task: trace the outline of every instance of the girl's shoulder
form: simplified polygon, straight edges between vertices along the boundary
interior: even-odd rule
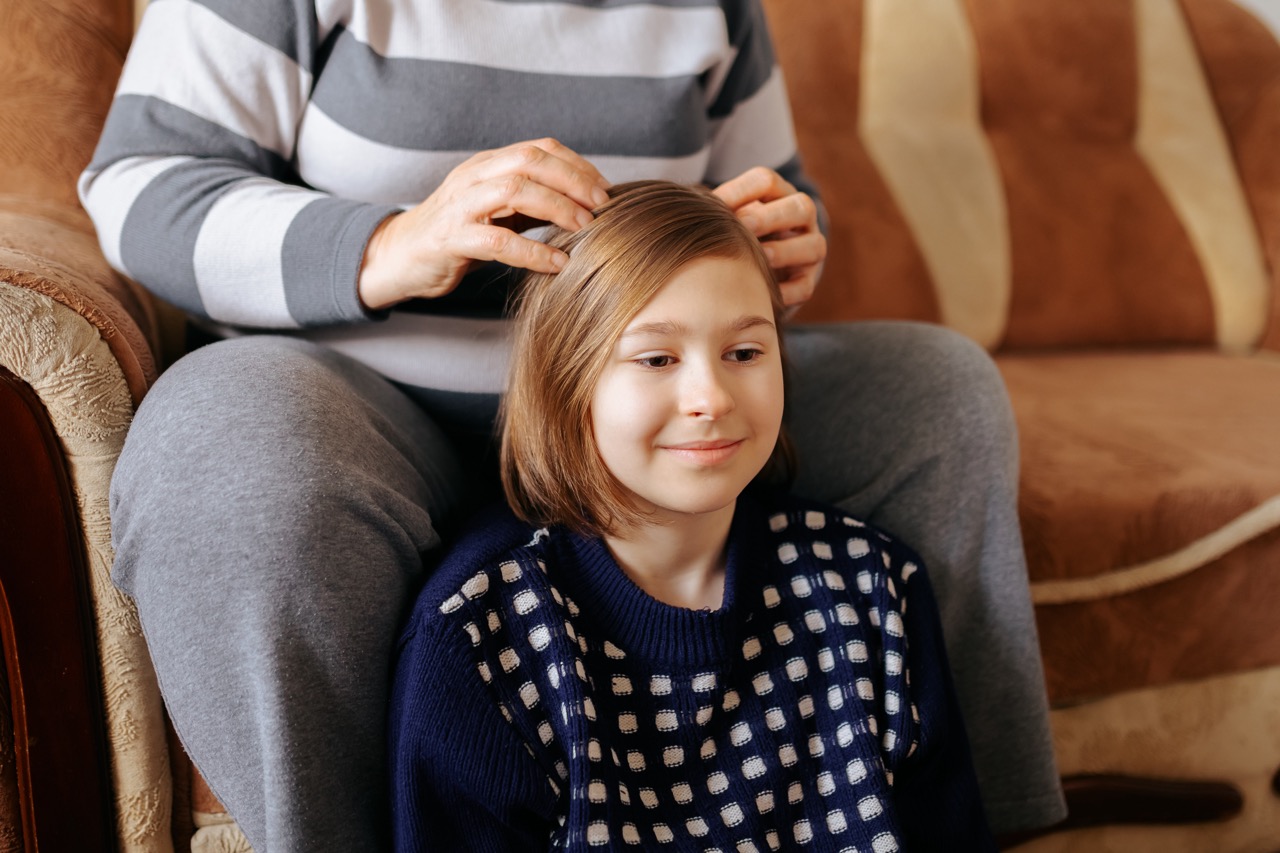
[[[823,623],[809,612],[815,608],[833,611],[842,626],[862,626],[855,630],[900,630],[909,598],[932,605],[933,593],[923,562],[913,549],[882,529],[835,506],[789,495],[769,495],[757,508],[756,536],[763,552],[773,565],[765,570],[764,606],[804,611],[804,622]]]
[[[870,559],[879,559],[888,568],[890,564],[901,566],[911,564],[913,572],[922,568],[918,554],[906,543],[871,523],[836,506],[779,491],[768,491],[754,496],[758,516],[767,530],[765,534],[778,548],[778,557],[785,563],[804,556],[837,563],[865,563]]]
[[[532,586],[540,586],[545,568],[546,551],[544,541],[549,532],[516,517],[504,502],[486,508],[471,518],[457,535],[446,544],[418,595],[407,630],[411,630],[450,616],[474,603],[518,598],[520,592]],[[491,590],[512,593],[504,596],[489,595]]]

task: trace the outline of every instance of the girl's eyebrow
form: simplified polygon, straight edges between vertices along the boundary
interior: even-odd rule
[[[623,338],[651,335],[660,336],[673,336],[688,332],[686,325],[676,321],[664,320],[639,324],[626,328],[621,336]],[[760,326],[774,327],[773,321],[760,315],[744,315],[727,326],[726,331],[733,333],[742,332]]]

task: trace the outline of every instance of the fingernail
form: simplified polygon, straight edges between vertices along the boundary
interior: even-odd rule
[[[591,196],[595,206],[601,206],[609,200],[609,197],[606,191],[602,188],[597,187],[593,189]]]
[[[776,259],[776,250],[767,244],[762,247],[767,260],[772,264]]]
[[[568,261],[568,256],[561,252],[557,252],[552,255],[551,262],[554,272],[559,273],[563,270]]]

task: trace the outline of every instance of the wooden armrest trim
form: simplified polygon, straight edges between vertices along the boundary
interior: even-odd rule
[[[0,592],[0,630],[11,696],[24,850],[114,851],[115,847],[110,772],[85,557],[72,492],[59,443],[40,400],[26,383],[0,366],[0,423],[6,424],[6,440],[0,444]]]

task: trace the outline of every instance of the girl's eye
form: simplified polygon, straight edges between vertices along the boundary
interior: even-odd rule
[[[643,367],[650,368],[662,368],[668,366],[674,362],[674,357],[667,355],[657,355],[640,358],[635,361]]]
[[[736,363],[747,363],[755,360],[764,354],[761,350],[753,348],[740,348],[728,352],[728,359]]]

